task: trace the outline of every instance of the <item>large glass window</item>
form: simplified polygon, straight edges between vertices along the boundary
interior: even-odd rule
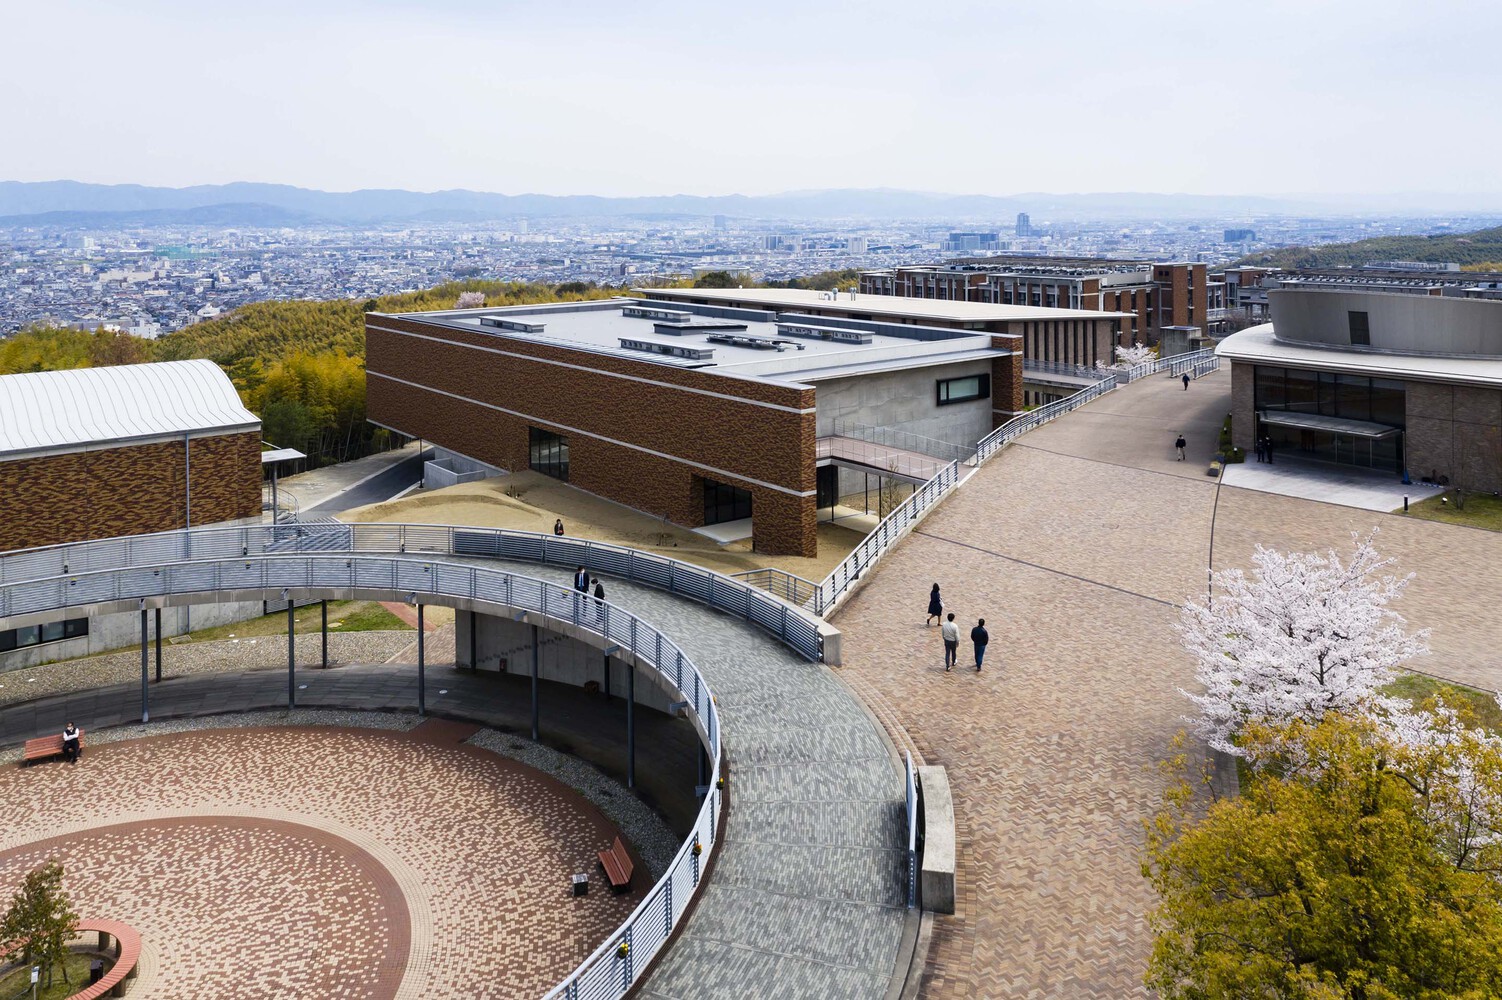
[[[990,377],[988,373],[959,378],[938,380],[937,385],[937,405],[941,406],[989,398],[990,394]]]
[[[546,475],[565,481],[569,480],[569,447],[567,438],[556,434],[533,427],[529,427],[529,467]]]
[[[1353,346],[1370,346],[1369,316],[1367,311],[1348,311],[1348,318],[1350,342]]]
[[[708,525],[733,521],[752,518],[752,496],[749,491],[704,478],[704,524]]]
[[[0,631],[0,652],[4,652],[61,640],[86,636],[89,634],[89,621],[86,617],[8,630]]]

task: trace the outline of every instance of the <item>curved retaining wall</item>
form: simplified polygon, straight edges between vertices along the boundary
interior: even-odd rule
[[[225,558],[144,563],[155,536],[147,536],[143,546],[130,539],[24,552],[3,558],[10,577],[0,580],[0,616],[55,615],[64,609],[115,612],[169,605],[244,600],[281,600],[291,595],[331,599],[411,600],[521,619],[595,644],[626,661],[655,671],[660,681],[678,692],[712,762],[707,793],[689,836],[680,847],[668,871],[626,921],[547,997],[623,997],[664,945],[700,887],[702,868],[715,848],[722,791],[718,788],[722,763],[718,713],[707,682],[675,643],[649,624],[611,604],[598,616],[593,599],[544,581],[477,566],[407,557],[319,553],[279,554],[262,552]],[[60,556],[64,575],[34,575]],[[73,573],[73,560],[81,556],[97,567]],[[113,552],[127,565],[97,568]],[[231,536],[218,534],[213,539],[220,544]],[[178,544],[197,541],[179,537]]]

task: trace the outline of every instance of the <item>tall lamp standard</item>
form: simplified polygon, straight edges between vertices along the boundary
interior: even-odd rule
[[[1212,504],[1212,516],[1209,534],[1209,542],[1207,554],[1207,608],[1213,608],[1213,557],[1214,537],[1218,507],[1218,503],[1225,470],[1225,463],[1222,462],[1220,471],[1217,475],[1217,483],[1214,498]]]

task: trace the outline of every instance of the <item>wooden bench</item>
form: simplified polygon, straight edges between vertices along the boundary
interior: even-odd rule
[[[63,736],[60,733],[25,741],[22,765],[28,765],[39,760],[43,760],[62,755],[63,751]],[[84,730],[78,729],[79,738],[78,743],[80,757],[83,747]]]
[[[614,893],[624,892],[629,887],[634,867],[628,853],[619,836],[616,836],[610,848],[605,851],[598,852],[599,861],[609,880]]]
[[[142,949],[140,934],[129,926],[118,921],[102,920],[80,920],[76,928],[81,932],[94,932],[98,934],[98,951],[109,951],[113,937],[114,964],[98,982],[71,996],[68,1000],[95,1000],[107,996],[119,997],[125,995],[126,980],[136,978]]]

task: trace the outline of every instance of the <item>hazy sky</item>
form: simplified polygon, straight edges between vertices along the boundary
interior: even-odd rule
[[[187,185],[252,179],[333,190],[380,187],[617,195],[763,193],[800,189],[879,186],[959,193],[1178,191],[1198,193],[1498,192],[1502,183],[1502,2],[1097,2],[1072,0],[896,2],[496,0],[257,0],[251,3],[154,0],[4,0],[0,71],[0,179]]]

